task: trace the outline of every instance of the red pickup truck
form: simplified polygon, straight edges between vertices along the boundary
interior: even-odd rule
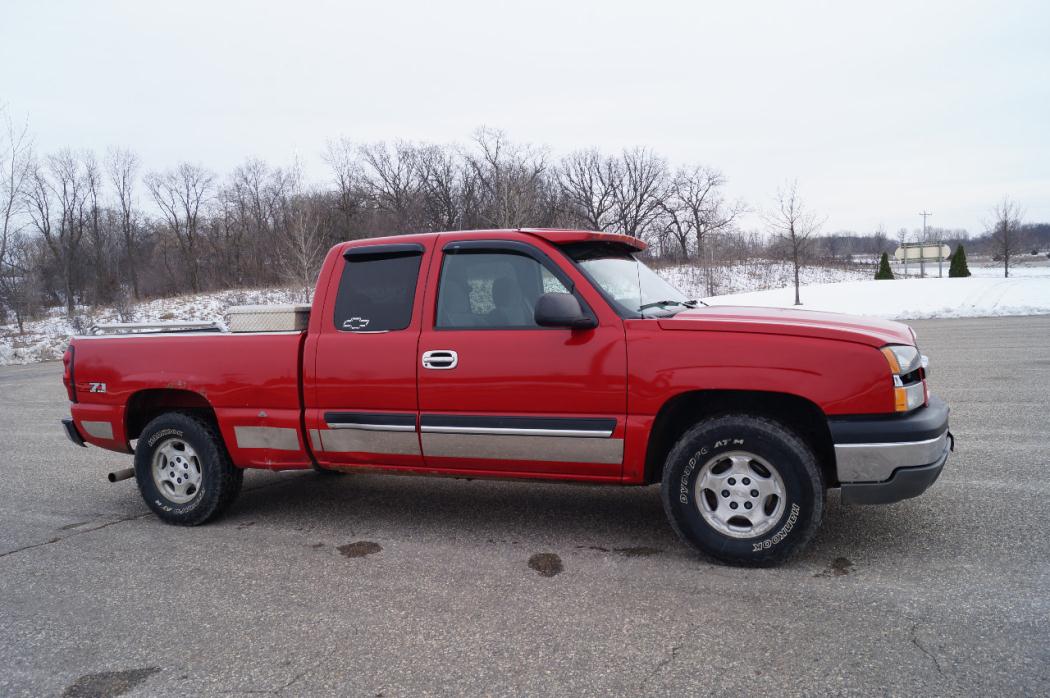
[[[518,229],[424,234],[351,241],[332,248],[323,264],[308,321],[272,332],[192,331],[75,337],[63,360],[72,416],[63,425],[70,440],[135,455],[133,474],[148,506],[166,522],[195,526],[220,514],[238,495],[244,468],[384,471],[449,476],[520,478],[626,485],[660,484],[665,511],[680,538],[704,553],[735,564],[775,564],[806,544],[820,524],[828,488],[839,488],[846,503],[889,503],[920,494],[936,480],[954,443],[948,429],[948,407],[927,390],[926,363],[908,326],[894,322],[798,310],[703,306],[679,293],[637,258],[645,244],[627,236],[571,230]]]

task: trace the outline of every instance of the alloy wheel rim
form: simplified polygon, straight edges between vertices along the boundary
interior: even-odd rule
[[[703,465],[696,479],[694,501],[704,521],[717,531],[732,538],[747,539],[759,537],[769,532],[779,520],[784,510],[786,489],[782,478],[776,468],[765,459],[746,451],[733,451],[714,456]]]
[[[203,477],[203,471],[200,460],[195,451],[188,443],[181,439],[172,438],[164,441],[154,452],[151,469],[154,482],[160,492],[173,503],[183,504],[193,500],[200,491]]]

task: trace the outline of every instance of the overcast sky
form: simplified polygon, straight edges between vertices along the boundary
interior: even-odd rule
[[[810,206],[827,218],[825,231],[921,226],[920,210],[932,211],[931,225],[981,232],[993,202],[1008,194],[1026,207],[1028,221],[1050,221],[1050,2],[673,2],[606,0],[602,2],[319,2],[70,2],[5,0],[0,8],[0,99],[16,117],[28,116],[39,149],[129,147],[139,152],[147,168],[163,168],[188,159],[224,173],[252,155],[280,165],[299,157],[313,181],[328,176],[320,155],[326,141],[343,135],[355,140],[466,141],[479,125],[503,129],[515,140],[550,146],[553,156],[591,144],[609,152],[636,145],[651,147],[675,163],[701,162],[721,169],[729,180],[728,193],[758,208],[769,205],[778,185],[795,177]]]

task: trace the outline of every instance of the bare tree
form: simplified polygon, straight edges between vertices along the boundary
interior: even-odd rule
[[[544,225],[550,216],[550,198],[545,177],[547,173],[546,154],[540,149],[511,143],[503,132],[483,128],[474,133],[475,150],[465,156],[479,186],[479,223],[500,228],[514,228],[532,225]]]
[[[622,176],[618,180],[614,190],[615,200],[615,219],[618,232],[635,237],[641,238],[645,231],[661,212],[661,205],[666,195],[668,180],[668,170],[666,161],[643,148],[624,151],[622,158]]]
[[[337,141],[328,141],[324,159],[332,171],[335,186],[335,207],[338,213],[337,238],[341,240],[354,239],[354,226],[357,217],[364,205],[363,176],[357,160],[358,147],[345,137]]]
[[[478,208],[479,185],[476,173],[462,161],[454,150],[438,146],[426,146],[417,152],[423,211],[422,226],[425,230],[454,230],[468,227],[470,212]]]
[[[1024,212],[1019,205],[1008,197],[1004,197],[1001,201],[993,207],[992,212],[994,219],[990,228],[991,239],[994,253],[1002,258],[1004,269],[1004,277],[1009,277],[1010,262],[1012,257],[1019,253],[1024,244],[1022,222]]]
[[[823,221],[816,218],[815,214],[807,209],[799,192],[796,180],[778,190],[774,209],[766,213],[765,217],[767,224],[778,240],[783,243],[793,264],[795,296],[795,305],[801,305],[800,294],[800,270],[805,262],[812,236],[821,228]]]
[[[36,297],[41,283],[39,272],[40,267],[39,238],[30,237],[25,230],[18,230],[11,235],[7,250],[7,265],[5,271],[0,277],[0,289],[3,293],[3,301],[14,313],[20,335],[25,333],[24,323],[37,309]]]
[[[88,174],[90,155],[69,150],[65,150],[47,157],[46,166],[34,164],[25,196],[28,204],[29,215],[59,269],[62,280],[62,294],[69,317],[74,315],[78,288],[77,267],[88,222],[89,179]]]
[[[295,286],[304,303],[310,301],[311,293],[325,255],[326,248],[320,224],[320,205],[317,197],[298,190],[287,208],[286,217],[276,250],[279,260],[282,277]]]
[[[23,194],[30,177],[32,164],[31,147],[27,122],[20,127],[16,127],[5,109],[0,104],[0,126],[3,130],[0,134],[0,301],[6,306],[14,306],[14,291],[21,278],[20,273],[15,268],[12,250],[13,240],[21,231],[20,216],[25,203]]]
[[[109,226],[104,223],[103,218],[107,215],[102,206],[103,186],[102,176],[93,153],[87,152],[83,160],[85,183],[87,188],[86,203],[87,234],[89,239],[92,259],[91,279],[93,303],[101,303],[112,299],[114,290],[112,262],[115,256],[110,248]]]
[[[119,225],[133,296],[137,301],[140,297],[137,252],[136,248],[138,225],[135,201],[135,183],[138,175],[139,165],[138,157],[131,150],[111,149],[107,155],[106,164],[108,176],[115,193],[118,210]]]
[[[417,232],[418,214],[422,190],[418,149],[410,143],[398,141],[392,147],[383,142],[360,146],[359,151],[367,174],[365,180],[367,188],[375,204],[393,216],[395,226],[400,233]]]
[[[679,169],[669,183],[667,196],[660,202],[667,220],[667,228],[678,244],[683,258],[687,258],[690,239],[695,240],[698,257],[702,260],[705,239],[710,234],[729,229],[738,217],[747,211],[742,202],[726,203],[720,192],[726,181],[720,171],[700,166],[696,166],[688,169]]]
[[[146,186],[155,202],[160,209],[176,241],[193,292],[199,292],[201,288],[199,255],[198,251],[202,225],[201,216],[202,208],[214,191],[214,175],[201,166],[183,163],[174,169],[161,173],[149,173],[145,179]]]
[[[876,229],[872,235],[872,243],[875,253],[879,254],[883,252],[887,246],[888,239],[888,235],[883,225],[881,223]]]
[[[615,226],[616,192],[623,174],[622,167],[616,159],[604,156],[594,148],[574,152],[562,160],[557,173],[559,184],[569,215],[578,220],[590,230],[606,231]]]
[[[222,189],[220,197],[232,219],[227,221],[238,229],[236,234],[246,243],[245,249],[234,254],[236,264],[235,273],[238,277],[246,271],[257,281],[275,281],[278,275],[268,262],[268,251],[277,244],[280,234],[278,227],[284,214],[283,210],[292,192],[298,185],[298,166],[289,170],[271,167],[261,160],[251,159],[235,169],[228,182]]]

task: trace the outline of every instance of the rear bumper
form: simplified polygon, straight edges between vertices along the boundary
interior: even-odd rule
[[[943,400],[932,396],[927,406],[903,416],[851,417],[828,420],[835,446],[837,474],[842,490],[842,500],[847,503],[880,504],[895,502],[921,494],[937,479],[955,443],[948,426],[949,408]]]
[[[87,447],[83,438],[80,434],[72,418],[63,418],[61,421],[65,432],[70,441],[76,445],[83,447]]]

